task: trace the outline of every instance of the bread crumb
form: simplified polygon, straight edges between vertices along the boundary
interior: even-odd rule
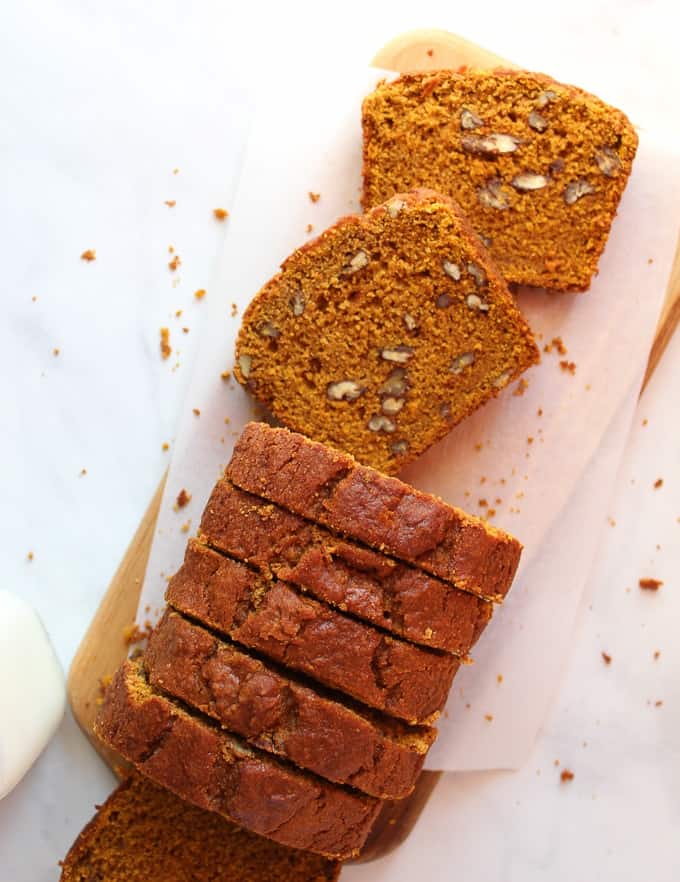
[[[96,260],[96,249],[88,249],[80,254],[80,259],[87,262],[91,262]]]
[[[426,53],[428,56],[429,57],[433,57],[434,51],[433,49],[428,49]]]
[[[560,765],[560,761],[559,759],[555,759],[554,762],[554,766],[558,767]]]
[[[164,203],[167,206],[171,208],[175,206],[176,204],[176,200],[165,200]]]
[[[493,518],[496,514],[497,513],[495,508],[489,508],[487,511],[487,518]]]
[[[226,382],[230,380],[231,378],[231,371],[227,370],[224,370],[220,375],[221,379]]]
[[[82,468],[79,474],[81,475],[79,476],[86,476],[87,474],[87,470],[86,468]]]
[[[179,173],[180,169],[179,168],[175,168],[172,170],[172,174],[175,175],[176,175]]]
[[[229,213],[226,209],[222,208],[214,208],[213,213],[214,217],[219,221],[224,221],[229,217]]]
[[[312,203],[316,203],[319,201],[321,194],[316,192],[309,191],[308,196],[309,198]]]
[[[573,772],[568,769],[563,769],[560,775],[560,779],[562,783],[565,783],[573,780],[575,776]]]
[[[527,380],[523,378],[521,378],[513,391],[513,396],[519,397],[523,396],[529,384]]]
[[[652,578],[640,578],[639,581],[639,587],[644,590],[657,591],[664,583],[660,580]]]
[[[663,485],[663,480],[662,478],[658,478],[654,483],[653,485],[654,489],[658,489],[662,487]]]
[[[526,440],[528,445],[530,445],[533,443],[534,439],[534,437],[532,436],[528,436]]]
[[[58,348],[54,348],[52,352],[52,353],[54,357],[58,357],[60,354],[60,349]]]
[[[503,682],[503,678],[504,679],[502,674],[497,674],[497,675],[496,679],[498,684],[500,684]]]
[[[565,360],[561,360],[559,364],[560,364],[560,368],[564,371],[574,375],[576,371],[576,364],[573,362]]]
[[[190,332],[190,328],[188,327],[182,327],[182,331],[184,334],[188,334]]]
[[[554,349],[561,355],[566,355],[568,351],[561,337],[557,336],[558,337],[553,337],[550,343],[545,345],[543,349],[544,353],[550,353]]]
[[[170,446],[168,442],[164,442],[162,445],[162,451],[164,451],[165,452],[169,450]]]
[[[37,302],[37,298],[38,299],[36,295],[33,295],[31,299],[33,303],[34,302]]]
[[[182,488],[177,496],[175,510],[185,507],[190,501],[192,497],[187,491],[186,489]]]
[[[488,502],[486,498],[482,498],[478,500],[478,506],[481,507],[486,507],[488,506]]]
[[[305,230],[307,234],[308,234],[312,232],[314,228],[312,224],[310,223],[308,223]]]
[[[206,289],[199,289],[194,292],[194,296],[196,300],[201,300],[205,297],[206,293]]]
[[[169,358],[172,353],[172,349],[169,342],[170,336],[169,328],[165,327],[161,327],[160,332],[160,343],[161,355],[164,360]]]
[[[659,650],[656,650],[653,654],[653,658],[655,661],[658,660],[661,654]]]
[[[191,521],[189,520],[182,524],[182,525],[180,529],[182,533],[188,533],[190,529]]]
[[[476,444],[475,442],[474,448],[477,452],[481,451],[483,447],[483,445],[481,442],[477,442]]]
[[[34,559],[34,552],[32,551],[28,551],[27,556],[27,561],[32,562]]]
[[[661,700],[657,700],[654,702],[654,706],[656,707],[660,707],[663,705],[663,701]]]
[[[601,655],[603,660],[606,665],[610,665],[612,661],[612,656],[607,653],[603,651],[602,650]]]
[[[125,645],[130,646],[144,642],[149,637],[152,630],[151,622],[146,621],[142,629],[135,623],[132,624],[125,627],[123,631],[123,637]]]
[[[646,418],[645,417],[642,421],[641,425],[645,428],[648,424],[648,419]]]
[[[181,264],[181,258],[176,253],[168,263],[168,267],[170,271],[175,272]]]
[[[611,527],[615,527],[616,525],[616,520],[610,516],[608,516],[607,520],[609,524]]]
[[[238,308],[237,304],[232,302],[230,311],[231,317],[235,317],[238,313]]]
[[[196,416],[200,416],[201,414],[201,412],[199,408],[194,407],[193,410],[193,414]]]
[[[541,408],[540,407],[537,411],[537,416],[540,417],[543,415],[543,409]]]
[[[175,313],[175,317],[178,318],[182,316],[183,311],[182,309],[178,309]]]
[[[488,722],[494,721],[493,720],[493,715],[488,713],[484,715],[484,719]]]
[[[428,627],[424,629],[424,637],[427,639],[431,639],[433,635],[433,631],[432,628]]]

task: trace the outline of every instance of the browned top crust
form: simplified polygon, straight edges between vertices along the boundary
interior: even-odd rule
[[[363,844],[380,807],[380,802],[373,798],[329,783],[286,764],[265,753],[247,748],[242,742],[205,721],[190,714],[166,698],[151,690],[140,662],[126,661],[117,672],[107,692],[95,725],[98,736],[153,781],[199,807],[216,812],[245,828],[282,844],[338,858],[345,858],[357,853]]]
[[[143,660],[150,684],[212,717],[227,729],[246,738],[257,747],[288,759],[297,765],[336,783],[350,785],[375,797],[397,799],[407,796],[413,788],[426,754],[436,735],[433,729],[409,726],[350,705],[334,695],[324,694],[230,644],[219,640],[203,628],[168,610],[151,636]]]
[[[511,282],[563,290],[588,289],[630,173],[639,139],[626,115],[580,89],[533,72],[510,70],[452,72],[444,70],[404,75],[391,82],[382,82],[362,103],[364,173],[363,204],[367,209],[402,191],[421,185],[454,197],[488,247],[502,274]]]
[[[499,392],[540,358],[531,333],[495,264],[454,201],[431,190],[420,189],[397,195],[363,215],[342,218],[314,241],[296,250],[254,298],[245,313],[237,342],[234,376],[287,427],[354,454],[360,462],[393,474],[450,431],[452,427]]]
[[[435,719],[445,703],[452,680],[459,666],[459,660],[454,656],[412,645],[343,615],[308,597],[300,595],[284,582],[269,582],[245,565],[215,552],[191,540],[188,545],[183,565],[169,583],[166,599],[172,607],[293,670],[299,671],[370,706],[412,723],[428,723]]]
[[[341,865],[312,853],[293,850],[237,827],[215,813],[197,808],[139,774],[133,772],[108,798],[81,832],[69,851],[62,865],[61,882],[149,882],[156,879],[166,882],[211,882],[228,877],[231,882],[251,882],[273,878],[280,882],[336,882]]]
[[[199,536],[202,542],[254,566],[270,578],[274,576],[297,585],[321,600],[416,643],[463,655],[471,649],[491,617],[493,605],[413,566],[397,561],[371,549],[343,539],[293,513],[238,488],[224,479],[215,486],[202,517]]]
[[[237,443],[225,475],[237,486],[341,533],[417,566],[463,589],[491,599],[502,599],[509,590],[520,558],[521,544],[511,536],[399,480],[357,463],[351,456],[283,429],[272,428],[263,423],[248,423]]]

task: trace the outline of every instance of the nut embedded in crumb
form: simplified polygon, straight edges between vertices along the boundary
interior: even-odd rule
[[[224,221],[229,217],[229,213],[226,209],[222,208],[214,208],[213,213],[214,217],[219,221]]]
[[[639,587],[644,590],[657,591],[664,584],[663,581],[653,578],[644,578],[639,578]]]
[[[575,776],[573,772],[568,769],[563,769],[560,775],[560,779],[562,783],[565,783],[573,780]]]
[[[162,358],[165,360],[169,358],[172,353],[172,349],[169,342],[170,336],[169,328],[163,326],[160,330],[160,346]]]
[[[194,292],[194,296],[196,300],[201,300],[205,297],[206,293],[206,289],[199,289]]]
[[[612,661],[612,656],[607,653],[603,651],[602,650],[601,655],[603,660],[606,665],[610,665]]]
[[[309,190],[308,195],[309,198],[312,203],[316,203],[319,201],[321,194]]]
[[[186,489],[182,488],[179,493],[176,500],[175,510],[185,507],[191,500],[191,494],[188,493]]]
[[[96,249],[87,249],[80,255],[80,259],[87,262],[91,262],[96,260]]]

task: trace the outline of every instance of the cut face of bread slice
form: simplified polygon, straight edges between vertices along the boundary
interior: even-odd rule
[[[426,754],[436,735],[435,730],[424,727],[413,727],[368,711],[299,681],[271,664],[254,657],[171,611],[167,611],[151,636],[142,661],[152,687],[178,698],[216,720],[226,729],[243,736],[260,749],[280,756],[333,782],[348,785],[374,796],[395,799],[403,798],[412,791]]]
[[[268,501],[241,490],[225,479],[215,485],[202,517],[199,537],[203,543],[251,564],[270,577],[274,576],[298,586],[321,600],[415,643],[463,655],[471,649],[491,618],[493,607],[490,602],[458,589],[449,583],[371,549],[337,537],[326,529]]]
[[[351,456],[287,430],[253,422],[247,425],[236,444],[225,474],[236,486],[326,526],[332,530],[411,563],[463,589],[487,598],[501,600],[509,590],[519,562],[522,547],[518,540],[501,530],[399,480],[357,463]]]
[[[354,620],[296,591],[285,582],[271,582],[243,564],[190,540],[183,565],[170,581],[166,595],[168,605],[273,660],[346,694],[363,703],[411,723],[429,723],[437,717],[445,703],[451,683],[461,663],[455,656],[423,648],[392,637],[366,624]]]
[[[560,290],[587,290],[594,275],[631,168],[639,139],[626,115],[583,91],[531,72],[499,70],[458,73],[444,71],[405,75],[392,82],[383,82],[363,102],[364,164],[363,206],[369,209],[401,191],[420,186],[431,187],[455,199],[489,249],[502,275],[511,282]]]
[[[311,243],[293,253],[247,308],[237,342],[235,377],[287,427],[354,454],[362,462],[389,473],[399,470],[539,359],[535,343],[506,286],[481,243],[453,202],[427,190],[397,196],[365,215],[344,218]]]
[[[282,844],[337,858],[345,858],[356,854],[363,844],[380,807],[380,800],[343,788],[301,771],[263,752],[249,749],[244,743],[201,718],[192,714],[151,688],[140,661],[126,661],[114,676],[96,720],[95,731],[102,740],[153,781],[200,808],[216,812],[245,828]]]
[[[251,882],[275,879],[279,882],[336,882],[340,869],[339,864],[312,853],[291,849],[237,827],[213,812],[197,808],[139,774],[133,772],[109,797],[76,839],[62,865],[61,882],[150,882],[155,879],[164,882],[214,882],[223,879],[232,882]]]

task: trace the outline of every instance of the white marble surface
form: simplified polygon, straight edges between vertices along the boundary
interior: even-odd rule
[[[344,4],[330,12],[324,4],[240,5],[176,0],[105,6],[73,1],[4,3],[0,42],[0,218],[3,304],[0,439],[3,467],[0,556],[8,587],[32,601],[44,620],[66,667],[166,464],[161,443],[171,441],[202,314],[191,293],[205,284],[224,229],[211,221],[211,208],[229,204],[247,109],[237,85],[255,71],[275,74],[276,65],[363,64],[386,38],[407,28],[432,24],[453,29],[529,66],[576,78],[552,63],[554,41],[575,47],[581,82],[615,101],[618,82],[635,83],[637,107],[627,108],[639,123],[678,125],[673,4],[659,0],[573,0],[566,9],[528,2],[462,9],[435,3]],[[444,778],[417,828],[398,853],[373,866],[346,870],[348,880],[448,879],[465,876],[472,882],[595,879],[672,881],[680,877],[680,757],[677,746],[680,718],[677,573],[680,569],[680,416],[677,404],[680,344],[676,338],[642,401],[610,514],[617,524],[605,533],[598,572],[580,617],[568,673],[530,761],[517,774],[451,775]],[[44,755],[20,785],[0,805],[0,882],[45,882],[59,878],[56,863],[111,785],[111,777],[68,716]],[[158,327],[170,323],[181,352],[179,370],[158,358]],[[164,266],[171,241],[183,258],[178,287]],[[638,590],[639,576],[657,576],[666,582],[657,594]],[[135,274],[120,271],[115,255],[134,253]],[[98,261],[85,266],[78,258],[85,248],[97,248]],[[561,766],[574,770],[574,781],[559,784]],[[163,199],[178,199],[174,210],[162,205]]]

